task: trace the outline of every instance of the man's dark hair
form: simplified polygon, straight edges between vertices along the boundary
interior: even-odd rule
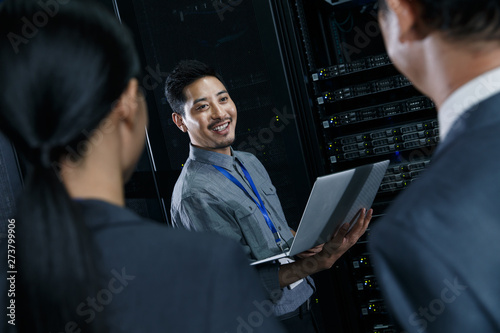
[[[168,76],[166,79],[165,90],[165,95],[174,113],[178,113],[184,116],[184,103],[186,102],[186,98],[183,92],[186,87],[197,80],[204,77],[211,76],[216,77],[225,87],[225,84],[220,74],[215,71],[214,69],[199,61],[195,60],[185,60],[180,62]]]
[[[423,8],[423,18],[430,27],[444,32],[447,37],[453,40],[472,39],[483,41],[489,41],[500,40],[500,1],[495,0],[414,0],[419,2]],[[382,11],[387,9],[386,0],[379,0],[379,6]]]

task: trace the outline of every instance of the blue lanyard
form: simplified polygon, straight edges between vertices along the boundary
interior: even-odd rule
[[[272,221],[269,216],[264,204],[250,175],[242,163],[239,163],[244,174],[246,178],[250,184],[254,193],[260,202],[258,202],[252,197],[241,183],[240,181],[239,181],[225,169],[219,166],[213,165],[214,167],[241,189],[245,192],[245,193],[257,206],[261,212],[268,226],[272,232],[276,242],[279,248],[283,250],[283,242],[280,235],[276,229]]]

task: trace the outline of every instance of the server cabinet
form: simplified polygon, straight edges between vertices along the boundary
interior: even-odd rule
[[[415,89],[410,81],[398,72],[387,55],[377,19],[378,2],[366,0],[338,1],[308,1],[298,0],[293,2],[296,24],[301,33],[300,40],[309,75],[305,82],[311,103],[311,111],[316,119],[315,130],[320,133],[323,158],[326,173],[336,172],[364,164],[389,159],[391,163],[381,185],[373,206],[375,213],[372,224],[376,224],[379,217],[383,216],[385,209],[397,195],[418,178],[430,162],[430,158],[439,140],[439,130],[434,103]],[[391,319],[379,290],[367,250],[366,238],[369,234],[370,230],[330,271],[330,280],[322,280],[322,284],[334,284],[323,293],[324,304],[331,298],[336,298],[337,308],[341,313],[340,321],[336,322],[325,317],[326,325],[331,331],[385,333],[399,331]]]

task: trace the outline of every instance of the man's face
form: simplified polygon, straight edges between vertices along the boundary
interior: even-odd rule
[[[183,91],[187,101],[184,105],[184,116],[181,118],[185,127],[180,129],[188,132],[192,145],[205,149],[227,154],[230,153],[230,145],[235,141],[235,131],[237,116],[237,111],[234,103],[223,85],[216,77],[208,76],[199,79],[187,86]]]

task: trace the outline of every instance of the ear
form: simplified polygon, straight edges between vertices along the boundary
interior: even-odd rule
[[[422,19],[422,7],[418,1],[410,0],[386,0],[389,10],[393,11],[397,18],[399,29],[399,41],[402,43],[416,41],[424,39],[429,33],[427,28]]]
[[[184,123],[183,120],[182,116],[179,113],[175,112],[173,113],[172,114],[172,119],[173,121],[179,129],[183,132],[187,132],[187,128]]]
[[[133,127],[136,122],[137,113],[139,112],[138,101],[140,97],[138,90],[138,83],[137,79],[133,78],[129,82],[119,99],[115,104],[111,112],[122,122],[129,127]]]

